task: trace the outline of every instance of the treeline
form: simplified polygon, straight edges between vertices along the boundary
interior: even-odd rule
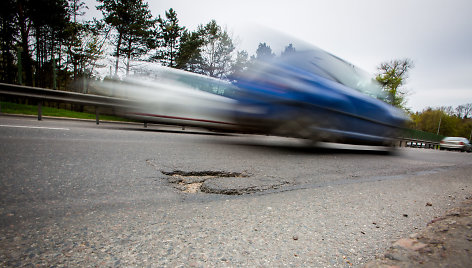
[[[0,44],[1,48],[0,67],[0,81],[4,82],[51,88],[67,88],[72,81],[85,77],[91,77],[97,60],[103,53],[102,49],[106,38],[106,29],[100,21],[90,22],[79,22],[79,17],[83,15],[87,7],[84,3],[78,0],[3,0],[0,15]]]
[[[412,121],[410,127],[415,129],[433,133],[439,133],[439,135],[448,136],[457,136],[470,138],[472,131],[472,103],[467,103],[469,104],[460,105],[454,108],[451,106],[436,108],[428,108],[422,111],[411,114]]]
[[[162,16],[154,17],[147,3],[142,0],[97,0],[97,7],[103,14],[103,18],[90,21],[83,21],[83,16],[88,8],[82,0],[4,0],[0,13],[0,44],[1,48],[0,63],[0,81],[3,82],[58,89],[65,89],[86,92],[86,85],[77,81],[86,81],[82,78],[94,78],[97,68],[109,67],[108,75],[115,76],[121,73],[129,73],[134,60],[158,62],[162,65],[220,78],[225,78],[244,69],[254,60],[275,56],[270,46],[265,43],[260,43],[255,55],[249,56],[248,52],[243,50],[238,51],[228,31],[213,20],[199,26],[195,31],[180,25],[176,11],[171,8]],[[113,63],[105,63],[104,57],[114,56]],[[289,44],[283,53],[294,51],[293,45]]]

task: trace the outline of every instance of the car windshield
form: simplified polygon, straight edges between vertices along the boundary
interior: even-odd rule
[[[304,52],[297,52],[283,60],[285,60],[288,64],[299,68],[336,82],[356,90],[365,94],[382,100],[386,100],[386,94],[375,79],[365,71],[329,53],[317,48],[313,48]]]

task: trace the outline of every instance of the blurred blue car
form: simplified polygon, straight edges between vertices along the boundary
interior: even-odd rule
[[[237,100],[238,106],[235,113],[236,121],[241,131],[247,132],[301,138],[317,141],[321,141],[367,145],[393,145],[407,119],[406,115],[403,111],[392,106],[383,101],[386,97],[378,83],[364,71],[341,59],[318,48],[313,48],[308,50],[294,52],[267,61],[259,62],[244,72],[233,78],[234,84],[238,89],[230,97]]]

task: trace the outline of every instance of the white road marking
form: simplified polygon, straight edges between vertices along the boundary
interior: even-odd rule
[[[0,125],[0,127],[4,127],[19,128],[24,128],[35,129],[39,129],[56,130],[71,130],[67,128],[57,128],[45,127],[29,126],[13,125]]]

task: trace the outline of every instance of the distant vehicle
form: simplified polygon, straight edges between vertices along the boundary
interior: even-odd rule
[[[276,135],[309,139],[316,141],[323,141],[367,145],[393,145],[407,119],[406,115],[400,110],[384,102],[386,98],[380,86],[370,75],[351,64],[318,48],[312,48],[307,50],[294,52],[265,62],[261,62],[235,78],[234,84],[239,88],[234,97],[238,102],[239,107],[236,111],[237,124],[250,131]]]
[[[469,141],[468,139],[461,137],[445,137],[440,143],[440,150],[458,150],[464,152],[468,152],[468,153],[472,152],[472,146]]]

